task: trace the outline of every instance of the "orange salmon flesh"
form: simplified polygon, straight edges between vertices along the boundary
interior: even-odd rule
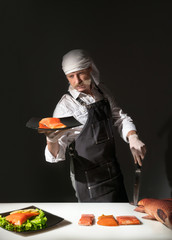
[[[23,223],[27,221],[27,219],[32,218],[30,217],[39,215],[39,212],[30,212],[22,213],[18,212],[20,213],[14,213],[7,216],[6,215],[6,220],[15,225],[22,225]]]
[[[58,128],[64,128],[67,126],[62,123],[61,122],[59,118],[52,118],[48,117],[50,118],[43,118],[39,123],[39,128],[53,129]]]

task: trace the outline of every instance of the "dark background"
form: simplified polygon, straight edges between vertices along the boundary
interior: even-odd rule
[[[51,164],[45,161],[44,154],[45,144],[45,136],[25,127],[26,122],[33,116],[43,117],[51,116],[56,105],[62,94],[66,92],[68,85],[61,68],[61,60],[63,55],[70,50],[77,48],[82,48],[89,51],[100,71],[102,79],[114,94],[120,107],[132,117],[137,127],[140,137],[147,144],[147,154],[143,165],[141,183],[140,198],[145,197],[167,198],[171,197],[172,179],[172,161],[171,156],[172,142],[171,87],[172,25],[170,1],[83,1],[79,0],[63,1],[1,1],[1,8],[1,55],[2,59],[1,70],[1,143],[0,176],[1,181],[0,202],[24,202],[65,201],[69,202],[76,201],[69,179],[69,167],[66,161],[55,164]],[[132,157],[128,145],[116,134],[117,155],[124,175],[129,199],[132,200],[134,170]]]

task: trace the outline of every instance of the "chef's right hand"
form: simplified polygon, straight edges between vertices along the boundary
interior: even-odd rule
[[[138,163],[141,167],[142,165],[142,160],[144,159],[146,152],[146,147],[144,143],[140,140],[137,134],[132,134],[134,135],[130,135],[128,138],[131,152],[133,156],[135,164]]]

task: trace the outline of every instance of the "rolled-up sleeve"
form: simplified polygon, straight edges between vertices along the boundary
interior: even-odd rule
[[[66,149],[73,140],[78,136],[80,132],[83,127],[82,124],[81,126],[70,129],[68,130],[70,131],[65,131],[63,135],[59,137],[58,141],[59,145],[59,151],[56,157],[53,156],[48,149],[48,146],[46,146],[45,151],[45,158],[47,162],[53,163],[57,163],[57,162],[65,160],[65,157]]]
[[[114,126],[117,128],[120,135],[123,139],[124,141],[128,143],[127,135],[128,133],[129,132],[133,130],[136,131],[136,127],[134,123],[133,122],[132,118],[122,111],[123,110],[116,106],[115,105],[112,109],[112,114],[114,121]]]
[[[59,147],[59,151],[56,157],[54,157],[48,149],[48,147],[46,144],[45,153],[45,158],[47,162],[53,163],[57,163],[57,162],[65,160],[65,155],[67,144],[67,137],[68,136],[64,135],[62,136],[58,139]]]
[[[125,140],[124,141],[128,142],[127,136],[128,132],[133,130],[136,131],[136,126],[134,124],[132,119],[126,114],[122,112],[124,111],[120,110],[119,113],[119,117],[120,115],[119,121],[116,121],[115,124],[118,128],[120,132],[121,137]]]

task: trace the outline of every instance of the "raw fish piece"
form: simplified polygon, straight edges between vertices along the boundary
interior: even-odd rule
[[[94,218],[95,218],[93,214],[82,214],[80,219],[78,223],[80,225],[89,226],[93,225]]]
[[[98,221],[97,222],[98,225],[107,226],[118,226],[118,224],[113,215],[102,215],[98,217]]]
[[[29,219],[30,217],[39,215],[39,212],[24,212],[26,213],[20,212],[15,212],[17,213],[13,213],[7,216],[6,215],[6,220],[15,225],[21,225]]]
[[[58,128],[64,128],[67,126],[62,123],[61,122],[59,118],[53,118],[47,117],[49,118],[43,118],[39,123],[39,128],[53,129]]]
[[[141,224],[141,223],[138,218],[137,218],[134,216],[117,216],[116,218],[120,226],[121,225],[130,225]]]

